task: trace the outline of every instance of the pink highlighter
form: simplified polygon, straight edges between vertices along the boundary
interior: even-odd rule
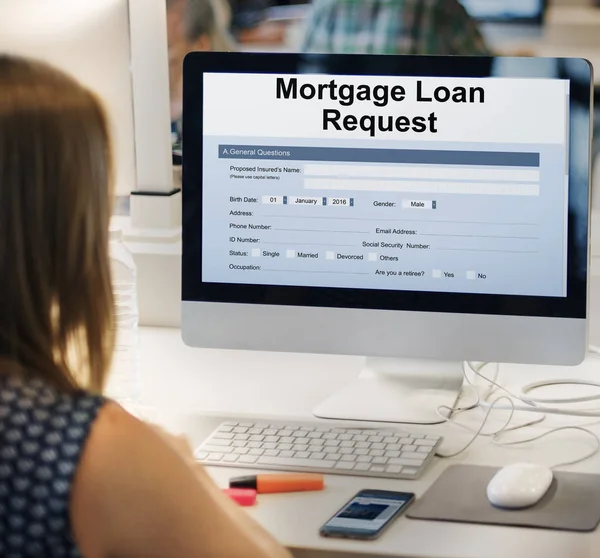
[[[248,507],[252,506],[256,503],[257,493],[256,489],[242,488],[226,488],[228,489],[223,489],[223,493],[241,506]]]

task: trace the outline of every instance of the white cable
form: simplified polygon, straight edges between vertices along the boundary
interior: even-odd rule
[[[563,467],[580,463],[594,456],[600,452],[600,439],[596,434],[589,430],[581,427],[573,426],[566,426],[562,427],[558,427],[544,433],[538,435],[531,438],[502,443],[497,440],[495,436],[493,439],[493,443],[502,447],[517,445],[531,442],[539,440],[545,437],[558,432],[568,430],[575,430],[583,432],[593,437],[595,444],[595,448],[583,457],[570,461],[557,464],[552,466],[551,468]]]
[[[444,458],[450,458],[458,456],[469,448],[476,440],[480,436],[494,407],[494,404],[502,399],[506,399],[512,403],[512,401],[506,396],[501,396],[493,403],[487,411],[479,428],[471,439],[462,449],[450,454],[442,454],[438,452],[435,454],[439,457]],[[438,415],[446,421],[459,426],[464,427],[464,425],[460,425],[451,421],[451,419],[444,417],[441,412],[442,409],[453,411],[449,406],[440,406],[438,409]],[[506,428],[512,419],[514,412],[511,413],[506,423],[502,428]],[[500,430],[486,436],[498,434],[502,429]],[[466,430],[470,430],[467,426]]]
[[[517,445],[535,441],[564,430],[575,430],[583,432],[593,437],[595,441],[595,448],[584,456],[571,461],[557,464],[553,468],[566,466],[580,463],[594,456],[600,452],[600,438],[590,430],[577,426],[565,426],[555,428],[531,438],[509,442],[500,443],[500,436],[530,426],[539,424],[545,420],[546,414],[520,425],[510,426],[515,411],[519,409],[511,398],[512,397],[529,405],[522,410],[545,413],[545,408],[538,405],[532,400],[522,398],[515,395],[497,382],[497,378],[499,374],[499,364],[497,367],[493,379],[485,377],[480,371],[491,363],[485,363],[475,366],[470,362],[466,364],[474,373],[489,384],[486,395],[482,398],[478,391],[469,378],[463,363],[463,371],[467,385],[476,392],[477,402],[467,407],[454,407],[442,406],[437,409],[437,413],[444,421],[470,431],[474,433],[473,437],[463,448],[450,454],[437,453],[438,457],[447,458],[455,457],[465,451],[481,436],[491,436],[494,444],[503,447]],[[467,426],[455,422],[447,417],[463,412],[475,409],[480,406],[487,407],[487,411],[479,428],[475,430]],[[510,414],[505,424],[499,429],[494,432],[486,434],[482,432],[494,408],[501,408],[510,410]],[[500,396],[491,403],[485,400],[493,393],[495,388],[504,391],[507,395]],[[508,400],[508,407],[499,407],[498,403],[503,400]],[[548,382],[540,382],[531,389],[545,385],[555,385]],[[582,414],[570,411],[563,411],[555,414]],[[578,381],[574,382],[583,385],[591,385],[587,382]],[[442,410],[448,412],[448,416],[442,415]],[[566,380],[558,383],[575,383]],[[586,398],[586,402],[596,398]],[[598,413],[590,416],[600,416],[600,411]],[[551,408],[552,412],[559,411]]]

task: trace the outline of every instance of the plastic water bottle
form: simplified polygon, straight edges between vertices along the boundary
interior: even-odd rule
[[[106,391],[107,395],[120,403],[125,404],[137,402],[141,395],[141,385],[139,355],[138,313],[137,286],[137,271],[133,256],[122,241],[122,231],[118,229],[111,229],[109,246],[114,298],[115,302],[115,349],[112,367],[108,380]]]

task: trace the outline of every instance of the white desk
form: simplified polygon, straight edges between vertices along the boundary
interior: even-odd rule
[[[358,477],[329,475],[324,492],[284,495],[264,495],[256,508],[248,511],[297,556],[319,558],[334,556],[398,556],[408,558],[589,558],[600,556],[600,532],[584,535],[549,531],[418,521],[402,518],[394,523],[379,541],[365,543],[321,539],[317,529],[335,510],[361,488],[375,488],[414,491],[419,498],[448,464],[462,462],[486,465],[498,465],[529,459],[551,464],[564,459],[564,455],[583,454],[589,449],[590,440],[582,434],[564,432],[522,449],[504,449],[494,446],[489,439],[480,439],[469,452],[456,459],[435,461],[421,481],[372,480]],[[323,398],[352,379],[360,371],[360,358],[196,350],[183,346],[178,329],[142,329],[141,343],[144,394],[142,404],[148,406],[148,415],[173,431],[186,433],[195,440],[205,420],[197,412],[230,416],[312,418],[311,408]],[[518,377],[531,382],[541,375],[565,376],[566,371],[532,367],[513,366],[503,369],[502,382]],[[461,447],[470,435],[455,427],[445,425],[438,427],[410,427],[419,431],[434,431],[446,436],[446,449]],[[247,469],[211,468],[211,474],[223,488],[230,476],[252,473]],[[593,357],[575,372],[578,377],[600,378],[600,359]],[[568,470],[600,473],[600,456]],[[550,418],[548,424],[580,424],[591,420]],[[479,425],[482,416],[476,411],[470,418],[472,425]]]

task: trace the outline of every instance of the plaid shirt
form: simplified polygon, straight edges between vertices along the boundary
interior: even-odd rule
[[[302,48],[303,52],[338,53],[411,54],[450,55],[491,55],[477,27],[458,0],[313,0],[313,9],[307,24],[307,29]]]

